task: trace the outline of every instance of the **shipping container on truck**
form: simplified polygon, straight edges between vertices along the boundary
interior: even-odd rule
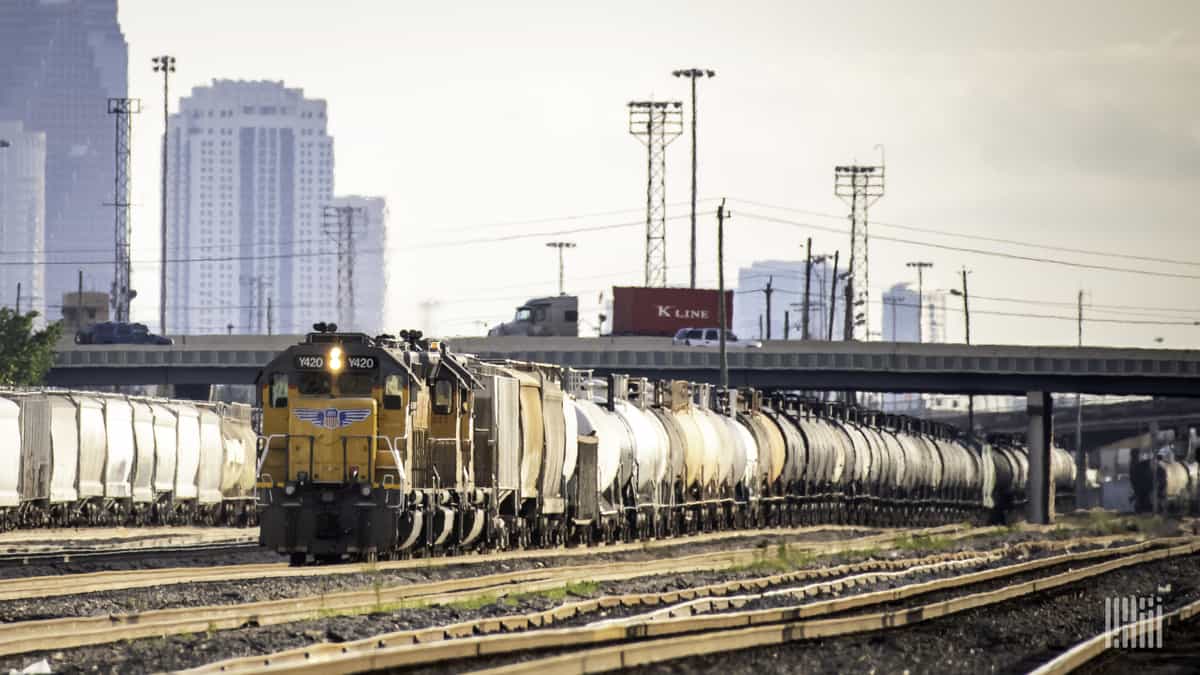
[[[632,287],[613,287],[612,334],[616,336],[627,335],[673,337],[680,328],[717,328],[719,323],[719,291],[713,289]],[[733,291],[725,291],[726,327],[733,324]]]

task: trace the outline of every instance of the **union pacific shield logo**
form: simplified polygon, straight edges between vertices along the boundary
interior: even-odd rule
[[[347,426],[367,419],[370,414],[370,409],[345,409],[341,410],[334,408],[321,409],[303,408],[298,408],[294,410],[295,417],[300,420],[308,422],[320,428],[335,429]]]

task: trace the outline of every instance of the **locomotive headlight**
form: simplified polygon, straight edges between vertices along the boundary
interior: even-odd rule
[[[293,483],[289,483],[285,485],[284,491],[286,496],[293,496],[296,492],[296,485]]]
[[[342,370],[343,366],[343,350],[338,346],[334,346],[329,350],[328,359],[329,369],[333,372],[338,372]]]
[[[368,484],[363,484],[360,489],[360,493],[362,497],[366,498],[370,497],[371,493],[371,486]]]

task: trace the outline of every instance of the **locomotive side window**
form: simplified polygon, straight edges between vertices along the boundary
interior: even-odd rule
[[[344,372],[339,378],[338,383],[341,396],[371,396],[373,384],[374,386],[375,377],[373,373]]]
[[[444,380],[439,380],[435,383],[434,400],[434,410],[435,414],[449,414],[452,408],[453,390],[451,382]]]
[[[287,407],[288,403],[288,377],[286,373],[276,373],[271,375],[270,394],[271,407]]]
[[[330,394],[331,390],[331,382],[330,377],[327,373],[310,371],[308,372],[301,372],[298,387],[301,394],[307,396],[322,396]]]
[[[390,410],[398,410],[403,408],[403,386],[399,374],[391,374],[386,377],[384,387],[383,408]]]

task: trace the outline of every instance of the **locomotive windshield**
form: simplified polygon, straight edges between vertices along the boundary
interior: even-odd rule
[[[370,396],[376,379],[374,373],[345,372],[339,378],[338,383],[340,395],[345,396]]]
[[[298,389],[301,395],[310,396],[322,396],[331,394],[331,379],[328,373],[311,371],[309,372],[300,372],[299,377]]]

